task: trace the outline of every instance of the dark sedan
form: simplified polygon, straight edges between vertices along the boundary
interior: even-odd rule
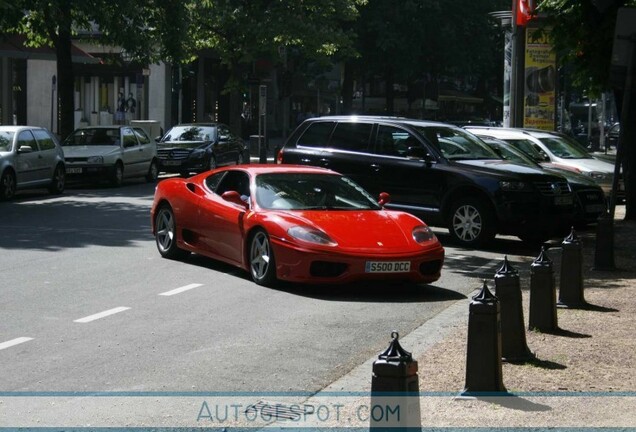
[[[194,172],[199,173],[221,166],[245,163],[248,159],[248,154],[241,138],[231,133],[226,125],[219,123],[193,123],[174,126],[158,141],[158,155],[160,172],[177,173],[184,175]]]

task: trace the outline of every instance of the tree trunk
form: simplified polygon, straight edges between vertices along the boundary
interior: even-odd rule
[[[353,67],[350,62],[345,62],[344,65],[343,82],[342,84],[341,95],[343,103],[342,108],[342,114],[352,114],[352,104],[354,89],[354,84]]]
[[[627,124],[621,124],[621,128],[625,128],[624,133],[624,142],[622,143],[623,161],[623,175],[626,192],[626,203],[625,220],[636,220],[636,152],[634,148],[636,144],[636,94],[632,94],[627,122],[621,122]]]
[[[55,44],[57,63],[58,114],[59,118],[58,131],[58,135],[63,139],[73,131],[74,127],[74,76],[71,49],[72,45],[70,28],[69,30],[60,28]]]

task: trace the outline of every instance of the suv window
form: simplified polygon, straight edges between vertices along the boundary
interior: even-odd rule
[[[509,142],[515,147],[534,158],[538,160],[543,160],[543,157],[541,148],[530,140],[522,139],[505,139],[505,141]]]
[[[369,141],[373,125],[368,123],[346,122],[340,122],[336,127],[330,143],[330,147],[350,151],[366,151],[369,147]]]
[[[375,153],[384,155],[401,156],[406,156],[409,147],[419,145],[419,141],[411,134],[409,132],[397,127],[384,125],[380,125],[378,130],[377,143]]]
[[[18,142],[17,147],[18,151],[22,146],[30,146],[33,152],[37,152],[38,150],[37,142],[30,131],[21,131],[18,137]]]
[[[335,122],[315,122],[308,127],[302,135],[296,145],[311,147],[325,147],[329,141],[332,132],[335,126]]]
[[[39,146],[42,151],[46,150],[50,150],[55,148],[55,143],[53,139],[50,134],[43,130],[33,130],[33,133],[38,142]]]

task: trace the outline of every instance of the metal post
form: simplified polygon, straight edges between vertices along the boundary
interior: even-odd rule
[[[370,429],[378,431],[392,430],[397,431],[421,431],[421,422],[419,392],[418,363],[412,357],[411,353],[403,349],[399,343],[399,333],[394,330],[391,334],[392,339],[387,349],[374,361],[371,387],[370,422]],[[392,416],[379,415],[378,411],[385,411],[387,407],[398,415]]]
[[[531,269],[530,301],[529,312],[529,329],[545,332],[553,332],[558,329],[557,316],[555,280],[552,261],[550,260],[544,246],[542,247],[541,252],[532,264]]]
[[[562,243],[562,253],[560,279],[559,299],[557,306],[568,308],[580,308],[586,306],[586,302],[584,298],[584,293],[582,263],[582,244],[580,240],[576,235],[574,228],[572,228],[569,236],[564,239]]]
[[[502,265],[495,275],[495,293],[500,302],[501,332],[502,356],[503,359],[510,362],[522,362],[534,358],[527,345],[526,341],[525,328],[523,316],[522,297],[519,274],[517,270],[510,264],[506,255]]]
[[[479,294],[474,297],[469,307],[468,339],[467,345],[466,382],[462,394],[467,396],[475,393],[488,392],[505,392],[506,390],[503,384],[502,375],[501,323],[500,318],[500,307],[498,299],[490,292],[485,281]]]
[[[593,269],[601,271],[611,271],[616,269],[614,258],[614,239],[613,220],[606,211],[597,221],[594,265]]]

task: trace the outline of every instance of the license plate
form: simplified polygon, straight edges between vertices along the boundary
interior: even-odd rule
[[[67,167],[66,169],[66,173],[69,174],[81,174],[82,172],[82,168],[73,168]]]
[[[409,272],[411,263],[408,261],[367,261],[365,267],[365,272],[370,273],[396,273]]]
[[[167,166],[176,166],[181,165],[181,163],[180,161],[166,160],[167,161],[162,161],[162,165]]]
[[[555,205],[560,206],[571,205],[573,202],[573,200],[571,196],[557,196],[559,197],[555,197]]]
[[[606,206],[603,204],[593,204],[589,205],[586,205],[585,208],[586,212],[593,213],[599,212],[603,212],[606,210]]]

